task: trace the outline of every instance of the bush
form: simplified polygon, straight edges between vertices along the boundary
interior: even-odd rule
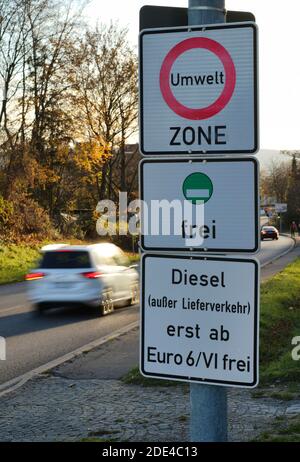
[[[42,208],[30,197],[24,193],[19,193],[15,196],[11,196],[9,200],[6,200],[0,195],[0,238],[1,242],[6,242],[17,243],[24,240],[29,241],[38,241],[47,238],[52,238],[54,234],[48,213]]]
[[[3,233],[8,223],[12,222],[14,212],[14,208],[12,202],[5,200],[0,194],[0,228],[1,234]]]

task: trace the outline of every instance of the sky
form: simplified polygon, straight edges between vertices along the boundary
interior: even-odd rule
[[[300,42],[300,0],[227,0],[225,5],[227,10],[251,11],[255,15],[259,30],[259,76],[260,98],[260,145],[261,149],[288,150],[300,150],[300,54],[299,50]],[[187,7],[189,0],[91,0],[86,12],[91,22],[98,21],[104,23],[117,20],[121,26],[127,26],[129,30],[128,37],[133,46],[137,46],[138,34],[139,9],[144,5],[170,6]]]

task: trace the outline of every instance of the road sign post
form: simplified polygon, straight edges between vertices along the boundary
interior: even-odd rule
[[[279,230],[281,234],[282,232],[282,214],[287,212],[288,208],[286,203],[276,203],[275,206],[275,212],[277,212],[279,219]]]
[[[214,255],[238,252],[253,253],[259,250],[258,162],[247,155],[256,153],[259,147],[258,134],[257,30],[254,23],[225,24],[225,0],[189,0],[189,8],[163,8],[161,17],[157,12],[157,7],[144,7],[140,14],[140,24],[147,28],[140,33],[140,149],[145,158],[140,165],[140,184],[142,220],[141,250],[146,253],[142,256],[141,325],[141,371],[144,375],[190,382],[191,424],[191,442],[221,442],[227,440],[227,399],[226,386],[254,387],[258,381],[258,335],[259,263],[252,259]],[[159,211],[162,203],[174,209],[152,230],[153,215],[145,217],[154,201]],[[255,18],[249,13],[231,12],[231,21],[248,21]],[[189,212],[189,222],[177,212],[186,206]],[[154,26],[165,28],[153,30]],[[170,227],[165,234],[165,226]]]
[[[140,30],[154,28],[177,27],[183,27],[188,25],[188,8],[174,7],[154,6],[146,5],[141,8],[140,13]],[[255,16],[251,12],[239,11],[234,11],[226,10],[226,23],[247,22],[256,22]]]
[[[188,13],[188,21],[189,25],[213,24],[220,23],[224,23],[225,21],[226,10],[225,9],[225,0],[189,0]]]
[[[196,442],[222,442],[227,441],[227,393],[225,389],[210,385],[206,385],[190,384],[190,391],[191,414],[190,429],[190,433],[191,441]],[[189,24],[205,24],[208,10],[211,6],[210,15],[211,23],[225,22],[225,0],[189,0]],[[207,7],[204,9],[194,7],[196,7]],[[218,11],[212,8],[218,8]]]

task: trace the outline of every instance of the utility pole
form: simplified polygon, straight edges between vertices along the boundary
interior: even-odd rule
[[[191,442],[223,442],[227,440],[227,390],[225,387],[192,383],[191,382],[190,387],[191,419],[190,430]],[[188,21],[188,25],[199,25],[221,23],[225,23],[225,0],[189,0]]]

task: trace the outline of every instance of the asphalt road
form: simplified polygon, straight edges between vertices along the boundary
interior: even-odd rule
[[[263,265],[274,259],[276,256],[281,254],[287,250],[293,245],[293,240],[288,237],[284,237],[282,235],[278,241],[274,241],[268,240],[262,242],[262,247],[261,251],[257,256],[259,259],[262,265]]]
[[[40,316],[35,313],[26,299],[26,283],[0,286],[0,335],[7,340],[7,361],[0,361],[0,384],[19,376],[27,372],[106,335],[138,320],[139,310],[138,306],[119,308],[111,315],[100,319],[91,311],[77,308],[52,310]],[[262,264],[270,261],[291,247],[293,241],[286,237],[282,237],[277,241],[263,241],[261,251],[257,256]]]

